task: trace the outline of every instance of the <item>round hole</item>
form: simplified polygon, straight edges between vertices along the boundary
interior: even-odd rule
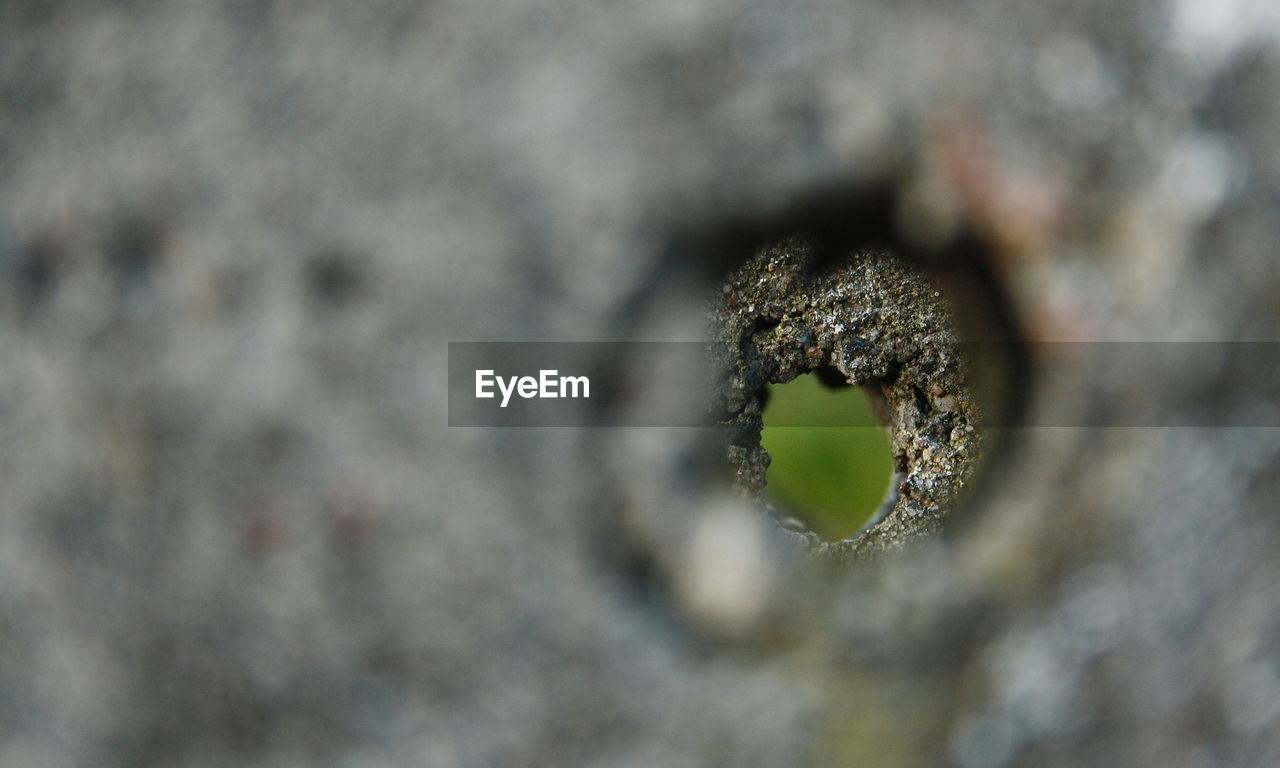
[[[979,405],[968,384],[968,366],[950,309],[940,289],[914,269],[881,248],[836,252],[815,247],[807,238],[795,237],[764,247],[726,278],[712,316],[725,381],[720,390],[722,423],[731,426],[728,452],[737,488],[814,547],[842,559],[862,558],[897,548],[912,539],[938,531],[970,479],[980,453]],[[800,387],[811,407],[818,403],[816,378],[838,386],[852,385],[845,397],[872,401],[859,420],[854,407],[800,425],[829,431],[790,436],[772,432],[786,421],[766,403],[786,387]],[[866,464],[863,450],[836,446],[840,430],[860,429],[874,435],[878,422],[889,441]],[[866,501],[851,509],[837,499],[851,495],[842,472],[877,478],[860,482]],[[781,458],[770,455],[774,446],[788,448]]]

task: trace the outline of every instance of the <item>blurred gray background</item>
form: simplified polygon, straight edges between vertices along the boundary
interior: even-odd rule
[[[1275,341],[1280,311],[1280,12],[1266,0],[1146,2],[559,2],[3,2],[0,6],[0,766],[509,766],[1076,765],[1259,766],[1280,764],[1278,452],[1273,378],[1169,357],[1140,369],[1117,344],[1076,359],[1036,359],[1031,408],[1065,424],[1141,414],[1170,423],[1205,400],[1223,405],[1222,427],[1031,429],[988,470],[987,492],[960,511],[956,533],[862,568],[831,572],[787,551],[764,523],[694,468],[714,452],[686,430],[483,430],[446,427],[446,341],[697,339],[720,262],[674,242],[732,221],[767,221],[821,190],[881,185],[901,201],[903,238],[943,239],[961,221],[986,237],[1007,295],[1030,340]],[[688,408],[701,397],[677,372],[639,363],[636,393]]]

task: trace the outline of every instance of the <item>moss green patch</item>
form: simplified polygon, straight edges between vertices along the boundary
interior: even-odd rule
[[[875,426],[788,426],[822,424],[876,424],[867,396],[857,387],[830,391],[812,375],[803,375],[785,384],[770,386],[770,397],[763,416],[762,444],[772,458],[767,474],[766,495],[782,514],[800,518],[827,541],[851,537],[867,522],[882,501],[893,467],[889,443],[882,428]]]

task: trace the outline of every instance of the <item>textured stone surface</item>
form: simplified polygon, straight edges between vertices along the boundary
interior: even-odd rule
[[[857,554],[876,555],[937,531],[959,498],[980,457],[979,404],[965,374],[965,359],[953,318],[937,286],[887,253],[871,251],[850,254],[820,266],[814,244],[798,237],[763,249],[728,277],[712,312],[718,364],[727,371],[718,404],[725,423],[736,433],[727,450],[738,488],[765,509],[763,494],[770,457],[760,443],[766,383],[783,383],[813,371],[841,383],[865,387],[889,436],[896,478],[881,519],[854,538],[826,546],[813,535],[804,537],[818,550],[845,559]]]
[[[988,280],[957,281],[952,302],[968,335],[1016,328],[1030,340],[1275,340],[1280,232],[1280,53],[1268,4],[1128,3],[717,2],[601,3],[227,2],[1,3],[0,19],[0,765],[943,765],[1266,765],[1280,763],[1278,430],[1248,427],[1274,421],[1274,375],[1231,362],[1190,366],[1175,345],[1152,361],[1114,343],[1040,353],[1004,395],[1044,424],[1170,422],[1208,400],[1224,404],[1221,428],[1015,429],[943,535],[866,567],[834,571],[791,552],[715,470],[724,442],[699,430],[473,430],[445,428],[447,340],[697,339],[722,276],[812,212],[885,236],[900,254],[943,276],[966,247],[987,254]],[[638,360],[634,397],[686,407],[706,394]]]

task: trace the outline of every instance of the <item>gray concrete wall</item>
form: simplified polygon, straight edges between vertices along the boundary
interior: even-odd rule
[[[984,471],[986,491],[955,512],[950,532],[865,567],[833,571],[796,554],[749,508],[696,468],[723,449],[686,430],[470,430],[445,426],[447,341],[697,338],[725,254],[697,246],[746,221],[764,229],[833,189],[847,191],[849,215],[925,253],[943,253],[957,231],[977,233],[1022,331],[1030,340],[1275,341],[1277,328],[1280,75],[1276,21],[1266,2],[1190,3],[657,2],[624,6],[586,2],[6,3],[0,22],[0,766],[314,766],[1271,765],[1280,762],[1276,486],[1275,374],[1232,358],[1192,366],[1176,352],[1141,361],[1120,344],[1034,358],[1028,413],[1054,424],[1173,423],[1207,402],[1222,406],[1211,427],[1028,429]],[[637,360],[635,396],[692,408],[701,391]],[[857,202],[872,188],[892,200],[893,218]]]

